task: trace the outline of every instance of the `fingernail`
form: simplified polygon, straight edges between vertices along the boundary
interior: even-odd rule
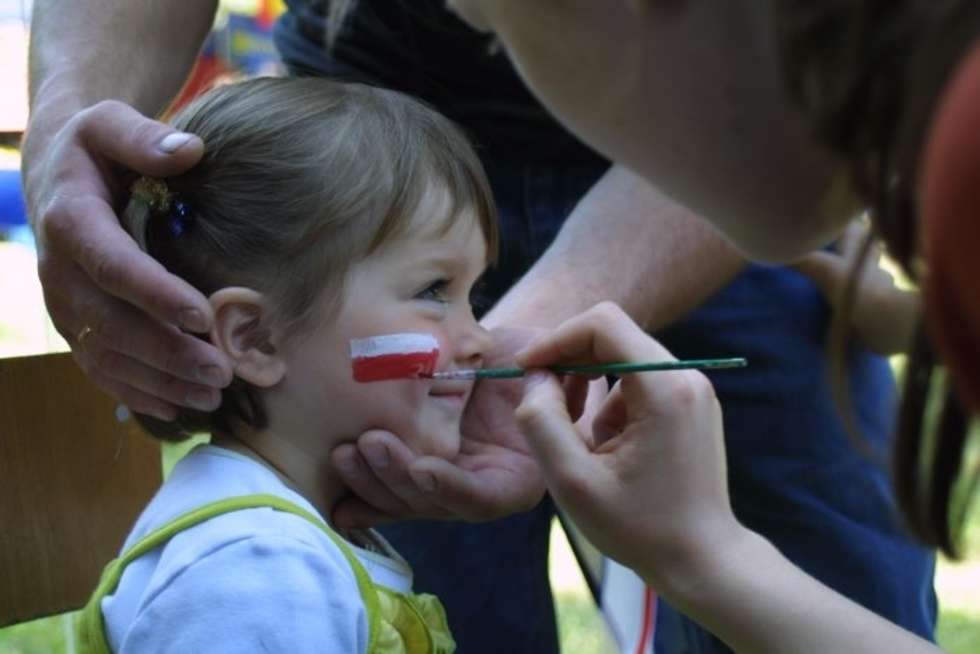
[[[168,135],[160,141],[158,146],[160,150],[167,154],[172,154],[188,143],[191,139],[192,135],[186,133],[176,132]]]
[[[422,473],[417,476],[416,481],[417,485],[423,490],[427,492],[436,492],[438,484],[435,476],[430,473]]]
[[[184,329],[191,332],[200,333],[207,331],[209,329],[209,325],[203,313],[196,309],[190,308],[180,310],[179,317],[180,326]]]
[[[384,468],[388,466],[390,462],[390,456],[386,447],[382,446],[372,447],[365,447],[366,451],[364,454],[372,466],[376,468]]]
[[[199,367],[197,371],[197,378],[199,382],[219,389],[225,386],[225,377],[220,367],[212,364],[207,364]]]
[[[214,391],[202,389],[197,389],[188,393],[185,399],[187,404],[193,408],[202,411],[210,411],[217,408],[217,395]]]

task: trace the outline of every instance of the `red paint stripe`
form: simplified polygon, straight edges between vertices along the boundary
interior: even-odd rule
[[[352,362],[354,379],[359,382],[367,382],[397,379],[410,379],[434,373],[439,353],[437,349],[429,352],[413,352],[354,358]]]
[[[637,645],[636,654],[645,654],[647,650],[646,644],[652,639],[654,621],[656,596],[650,587],[646,587],[644,594],[644,611],[643,626],[641,632],[640,639]]]

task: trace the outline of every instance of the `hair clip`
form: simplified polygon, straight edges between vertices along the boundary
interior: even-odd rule
[[[145,177],[141,177],[134,182],[131,188],[131,193],[133,197],[147,206],[151,212],[156,213],[164,212],[170,210],[171,206],[171,194],[165,182],[160,179]]]
[[[191,225],[192,211],[187,203],[179,199],[174,198],[171,203],[169,219],[168,225],[171,236],[177,238],[185,234]]]

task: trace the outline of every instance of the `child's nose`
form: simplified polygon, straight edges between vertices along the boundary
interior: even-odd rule
[[[457,365],[467,368],[477,368],[481,366],[485,354],[490,347],[492,338],[489,332],[471,318],[466,326],[461,331],[457,339],[456,355]]]

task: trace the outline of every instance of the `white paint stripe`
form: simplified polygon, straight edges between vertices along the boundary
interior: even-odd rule
[[[352,339],[350,343],[350,353],[351,359],[418,352],[433,352],[439,349],[438,341],[432,334],[424,333],[397,333],[358,339]]]

